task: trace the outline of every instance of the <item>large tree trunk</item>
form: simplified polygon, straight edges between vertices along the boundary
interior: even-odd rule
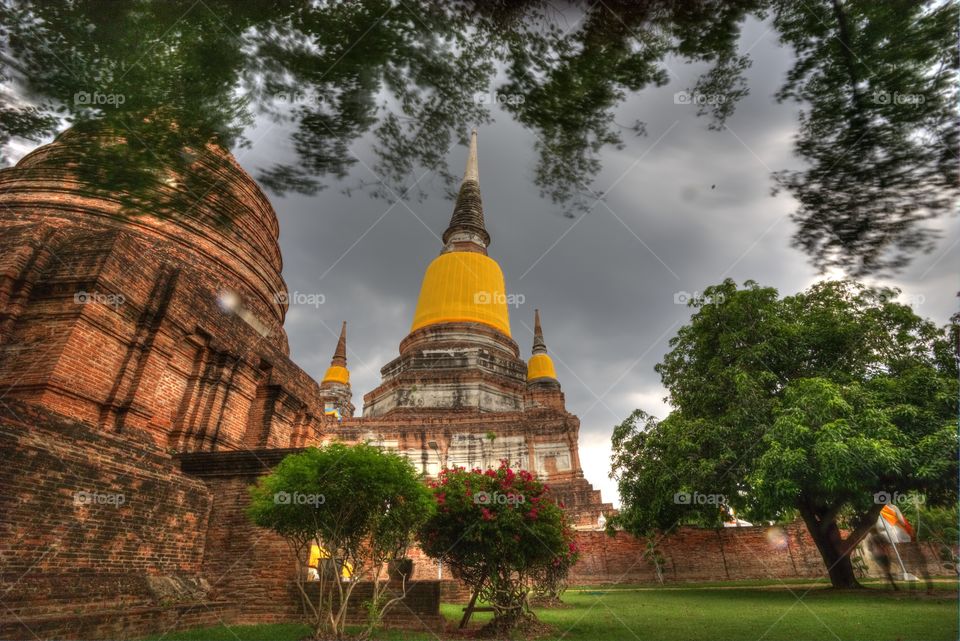
[[[875,522],[882,505],[870,510],[861,520],[852,532],[844,539],[836,522],[835,512],[823,510],[818,511],[806,505],[800,505],[800,512],[826,566],[832,587],[842,589],[853,589],[862,587],[856,579],[850,555],[853,550],[861,541]]]
[[[851,589],[861,587],[855,576],[849,553],[843,554],[842,541],[839,530],[835,522],[831,522],[824,527],[817,522],[811,523],[804,514],[805,522],[827,568],[831,583],[834,588]]]

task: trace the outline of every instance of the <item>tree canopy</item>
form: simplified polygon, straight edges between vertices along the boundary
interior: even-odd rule
[[[786,1],[776,3],[773,22],[783,41],[791,46],[798,57],[777,97],[801,104],[795,152],[807,165],[804,169],[774,172],[778,186],[787,189],[800,203],[792,218],[798,224],[793,243],[811,255],[815,264],[823,268],[840,267],[855,276],[902,267],[914,252],[931,250],[938,232],[922,223],[957,208],[959,133],[954,106],[960,96],[956,26],[959,16],[957,3],[879,3],[868,0],[834,0],[812,4]]]
[[[403,557],[420,524],[430,516],[433,506],[430,494],[408,459],[366,444],[348,445],[334,443],[321,448],[311,448],[286,457],[272,472],[250,488],[251,501],[247,515],[259,526],[271,529],[287,541],[293,553],[298,587],[318,637],[331,634],[342,637],[351,593],[360,579],[374,582],[371,625],[375,625],[391,602],[383,603],[381,576],[386,563]],[[312,545],[318,545],[331,561],[319,565],[319,588],[313,599],[305,588],[304,580],[306,555]],[[348,568],[352,580],[345,584],[340,580],[343,566]]]
[[[110,4],[89,0],[59,4],[25,0],[0,6],[0,74],[0,146],[8,158],[12,143],[37,142],[65,129],[99,123],[125,144],[107,147],[91,140],[80,166],[123,168],[89,175],[91,187],[116,192],[124,189],[154,195],[159,169],[183,174],[194,165],[187,151],[214,142],[229,148],[249,146],[258,118],[286,125],[297,160],[257,167],[258,181],[272,191],[314,193],[347,176],[359,159],[351,149],[365,135],[373,139],[372,173],[345,187],[392,199],[424,195],[416,180],[433,171],[452,193],[456,178],[446,165],[447,152],[474,125],[490,122],[494,103],[535,135],[534,183],[568,216],[583,215],[603,194],[595,186],[604,151],[624,147],[647,129],[642,119],[614,117],[628,98],[668,82],[670,59],[703,63],[706,71],[689,87],[711,129],[722,131],[749,88],[745,74],[752,60],[737,49],[741,28],[748,16],[766,21],[797,57],[775,97],[800,103],[795,149],[803,168],[774,172],[772,184],[797,198],[795,243],[821,268],[837,266],[857,274],[900,268],[916,253],[929,250],[937,234],[923,222],[955,211],[958,190],[954,107],[958,99],[957,3],[876,3],[869,0],[646,2],[499,2],[423,0],[350,3],[300,1],[236,3],[214,0],[199,4],[184,0]]]
[[[662,422],[639,410],[615,429],[612,475],[617,478],[624,506],[616,522],[637,535],[687,522],[718,525],[729,507],[748,520],[767,521],[803,517],[836,585],[855,585],[848,554],[876,521],[884,497],[921,493],[933,504],[949,504],[957,500],[956,361],[949,357],[951,336],[895,300],[896,290],[872,290],[850,281],[821,282],[796,295],[780,298],[777,291],[748,281],[742,289],[728,279],[689,303],[697,310],[670,343],[672,349],[657,367],[674,409]],[[678,498],[677,494],[717,498],[703,501]]]

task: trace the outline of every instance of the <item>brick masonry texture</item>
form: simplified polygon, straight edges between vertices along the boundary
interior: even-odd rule
[[[70,613],[20,619],[0,619],[0,639],[138,639],[149,635],[160,634],[191,628],[213,626],[236,619],[236,613],[232,603],[209,603],[143,607],[133,607],[124,605],[115,609],[103,609],[84,614]]]
[[[778,579],[786,583],[798,579],[828,579],[824,564],[803,524],[798,522],[784,527],[750,527],[711,529],[684,527],[658,541],[658,549],[664,559],[663,582],[672,584],[753,579]],[[647,542],[620,531],[614,536],[598,531],[578,531],[576,541],[582,556],[571,571],[568,584],[578,586],[596,586],[626,584],[657,585],[658,581],[654,567],[644,556]],[[950,576],[956,571],[942,559],[938,545],[926,543],[904,543],[897,546],[909,570],[925,569],[930,576]],[[470,592],[445,571],[441,589],[444,601],[462,603],[469,600]],[[439,577],[436,564],[415,551],[415,578]],[[868,576],[883,577],[881,568],[868,562]],[[894,558],[891,550],[886,551]]]
[[[116,201],[93,195],[70,174],[68,160],[79,143],[70,131],[28,155],[14,168],[0,171],[0,250],[0,386],[6,396],[40,404],[63,415],[166,448],[181,451],[292,446],[316,442],[329,418],[322,413],[327,398],[317,383],[291,361],[282,322],[286,309],[286,288],[281,278],[276,216],[268,201],[228,153],[213,147],[197,157],[217,170],[219,180],[188,213],[168,212],[162,216],[124,212]]]
[[[71,163],[87,144],[114,144],[115,136],[81,139],[69,131],[0,173],[0,384],[3,397],[0,436],[0,578],[4,609],[0,615],[0,638],[23,638],[25,628],[42,637],[101,638],[131,636],[242,617],[234,606],[255,602],[269,610],[270,602],[257,599],[256,588],[271,596],[289,590],[291,574],[269,573],[279,547],[241,548],[260,534],[228,529],[243,518],[230,499],[242,493],[250,478],[236,477],[223,488],[210,489],[202,480],[183,473],[171,454],[186,451],[229,452],[253,448],[281,448],[316,443],[331,419],[323,415],[326,393],[290,360],[282,322],[286,309],[275,213],[265,197],[229,154],[213,146],[195,156],[216,178],[193,208],[158,215],[120,211],[119,200],[95,194],[70,172]],[[95,497],[92,505],[74,505],[76,491]],[[279,602],[272,618],[290,616],[290,604]],[[99,496],[114,497],[114,503],[97,503]],[[260,576],[243,585],[237,576]]]
[[[773,529],[761,527],[706,529],[684,527],[659,541],[658,547],[665,560],[664,581],[679,582],[771,578],[825,577],[823,562],[802,525],[795,524],[784,528]],[[571,583],[651,583],[657,581],[653,565],[643,558],[646,542],[621,533],[612,538],[603,532],[579,532],[576,540],[584,553],[571,572]]]
[[[24,638],[24,626],[38,635],[96,638],[161,630],[181,619],[185,623],[217,621],[213,613],[223,612],[225,605],[214,603],[201,575],[205,532],[213,499],[202,482],[179,472],[178,465],[161,450],[52,415],[36,406],[13,402],[0,408],[0,521],[0,590],[5,608],[0,624],[0,634],[5,638]],[[104,613],[124,611],[124,615],[111,617]]]

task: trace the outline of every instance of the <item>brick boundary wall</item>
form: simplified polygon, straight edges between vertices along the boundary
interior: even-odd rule
[[[761,579],[794,579],[827,578],[826,569],[813,541],[802,523],[796,522],[785,526],[759,526],[713,529],[683,527],[658,542],[658,549],[664,558],[663,581],[667,583]],[[642,584],[658,584],[654,566],[643,557],[647,542],[622,532],[612,536],[600,531],[579,531],[575,537],[581,550],[581,558],[571,571],[569,583],[573,585]],[[956,572],[940,555],[940,546],[930,543],[904,543],[897,546],[908,571],[921,576],[924,566],[929,576],[956,576]],[[881,577],[880,569],[868,560],[868,576]],[[897,575],[899,571],[893,552],[888,552]]]
[[[754,527],[709,529],[682,527],[676,532],[663,538],[658,544],[658,550],[664,558],[663,578],[665,582],[683,582],[770,578],[810,578],[824,576],[824,566],[817,550],[801,523],[781,528]],[[654,566],[643,557],[647,542],[621,532],[612,537],[603,532],[577,532],[577,543],[581,550],[581,560],[571,569],[570,584],[658,583]]]
[[[446,622],[440,613],[441,596],[443,592],[441,582],[436,580],[409,581],[406,586],[407,592],[404,598],[390,607],[384,619],[393,627],[401,627],[409,629],[430,630],[439,630],[444,628]],[[366,624],[367,611],[364,604],[370,601],[373,593],[373,583],[369,581],[362,581],[355,586],[351,595],[347,613],[347,624]],[[400,584],[394,580],[387,583],[385,597],[390,600],[400,594]],[[306,585],[307,592],[315,599],[319,590],[319,582],[311,582]]]
[[[762,579],[777,579],[787,582],[798,579],[827,579],[827,574],[821,557],[803,524],[798,522],[784,527],[749,527],[714,529],[685,527],[661,540],[658,547],[665,560],[663,579],[665,584]],[[654,568],[643,556],[647,543],[622,531],[613,536],[598,531],[578,531],[575,538],[581,550],[581,558],[571,571],[568,584],[572,586],[605,586],[622,584],[659,585]],[[925,566],[926,575],[956,577],[956,571],[940,554],[940,546],[930,543],[904,543],[897,546],[907,570],[922,578]],[[443,602],[466,603],[471,595],[468,589],[445,570],[441,593]],[[417,552],[414,575],[418,577],[437,576],[437,565]],[[867,559],[867,576],[883,577],[881,570],[871,559]],[[899,568],[892,551],[888,551],[895,575],[899,575]]]

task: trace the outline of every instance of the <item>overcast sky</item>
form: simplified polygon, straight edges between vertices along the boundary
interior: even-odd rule
[[[668,412],[664,390],[653,367],[668,350],[667,342],[690,317],[690,309],[674,302],[678,292],[697,292],[728,277],[774,286],[784,295],[801,290],[819,278],[804,254],[790,247],[794,202],[787,193],[772,197],[770,171],[799,167],[791,151],[798,105],[778,105],[772,98],[792,60],[768,26],[752,20],[744,29],[740,47],[754,59],[748,74],[751,94],[740,103],[725,132],[710,131],[694,106],[674,104],[674,93],[692,86],[704,67],[668,59],[671,83],[630,98],[617,110],[617,123],[647,122],[647,137],[625,133],[626,147],[603,152],[604,169],[592,187],[607,196],[585,215],[572,220],[539,194],[533,182],[535,134],[495,111],[496,123],[479,128],[479,172],[487,226],[492,238],[490,254],[504,270],[508,292],[522,295],[523,303],[510,310],[512,333],[526,359],[530,353],[534,307],[541,310],[545,338],[571,411],[581,419],[580,448],[585,475],[610,502],[619,503],[614,483],[608,478],[611,430],[637,407],[662,417]],[[343,195],[343,187],[376,180],[368,138],[351,147],[360,160],[349,177],[314,196],[271,197],[280,220],[284,276],[291,292],[323,295],[323,305],[292,305],[285,322],[293,360],[319,381],[330,361],[341,319],[348,321],[348,357],[355,404],[380,382],[379,369],[398,354],[398,343],[409,331],[424,269],[439,251],[452,208],[440,180],[428,174],[419,182],[430,194],[426,201],[393,204],[361,194]],[[899,286],[920,314],[944,324],[956,305],[959,224],[955,218],[943,222],[943,238],[933,254],[920,256],[897,278],[872,282]],[[252,173],[276,160],[296,161],[284,126],[262,123],[249,134],[254,146],[236,151],[239,161]],[[465,161],[467,149],[458,145],[449,151],[450,168],[459,173]]]

